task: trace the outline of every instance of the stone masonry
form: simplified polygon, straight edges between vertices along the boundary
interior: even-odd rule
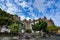
[[[30,20],[32,19],[27,20],[25,19],[21,22],[25,24],[23,24],[26,30],[27,29],[32,29],[32,25],[37,24],[35,23],[39,23],[39,21],[44,21],[48,23],[48,27],[49,26],[55,25],[52,19],[50,18],[51,19],[47,19],[44,15],[44,18],[40,18],[35,20],[36,19]],[[20,21],[21,21],[21,20],[20,19]]]

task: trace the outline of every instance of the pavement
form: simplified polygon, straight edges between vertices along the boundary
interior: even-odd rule
[[[34,38],[26,39],[25,38],[19,39],[19,37],[0,37],[0,40],[60,40],[60,37],[38,37]]]
[[[29,34],[24,34],[26,35],[24,36],[23,36],[19,39],[19,36],[9,37],[0,37],[0,40],[56,40],[60,40],[60,35],[55,35],[51,37],[41,37],[35,36],[37,37],[31,37],[28,39],[25,38],[25,36]]]

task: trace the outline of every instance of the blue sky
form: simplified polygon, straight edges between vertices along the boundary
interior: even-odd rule
[[[0,8],[8,12],[8,13],[15,14],[16,14],[21,17],[22,20],[26,18],[27,19],[34,19],[41,18],[45,16],[49,19],[50,18],[52,18],[55,24],[55,25],[60,26],[60,0],[0,0]]]

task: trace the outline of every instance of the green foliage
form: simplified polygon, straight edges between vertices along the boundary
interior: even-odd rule
[[[44,29],[42,30],[47,31],[47,22],[42,22],[41,25],[41,29]]]
[[[57,27],[55,26],[49,26],[47,27],[48,31],[56,31],[57,29]]]
[[[5,24],[9,25],[12,21],[12,18],[10,18],[11,16],[12,15],[0,9],[0,25],[7,25]]]
[[[10,25],[12,23],[12,19],[8,17],[3,17],[5,18],[0,18],[0,25]]]
[[[38,27],[38,25],[36,24],[34,25],[33,25],[32,29],[35,31],[37,31]]]
[[[44,29],[45,32],[47,28],[47,22],[41,21],[43,22],[36,23],[38,24],[33,25],[32,29],[35,31],[39,31],[43,29]]]
[[[21,26],[19,24],[15,23],[13,23],[13,24],[9,26],[12,32],[20,32],[21,28]]]
[[[17,32],[20,31],[21,27],[20,26],[20,22],[18,20],[18,16],[17,15],[13,15],[4,11],[5,10],[0,9],[0,25],[5,25],[9,26],[9,29],[10,27],[13,32]]]
[[[0,25],[9,25],[7,26],[11,25],[14,21],[17,22],[15,21],[17,20],[13,20],[13,16],[15,16],[15,18],[19,17],[17,15],[13,15],[4,11],[5,10],[0,9]]]

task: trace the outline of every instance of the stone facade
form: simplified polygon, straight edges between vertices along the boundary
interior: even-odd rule
[[[31,29],[31,19],[28,20],[24,19],[25,30],[26,29]]]
[[[48,26],[55,25],[52,19],[51,18],[47,21],[48,25]]]
[[[32,19],[27,20],[25,19],[21,22],[25,24],[23,24],[25,28],[26,29],[32,29],[32,25],[33,25],[42,21],[44,21],[48,23],[48,27],[49,26],[55,25],[52,19],[50,18],[51,19],[47,19],[44,15],[44,18],[40,18],[35,20],[36,19],[30,20]]]
[[[60,29],[58,29],[58,34],[60,34]]]

